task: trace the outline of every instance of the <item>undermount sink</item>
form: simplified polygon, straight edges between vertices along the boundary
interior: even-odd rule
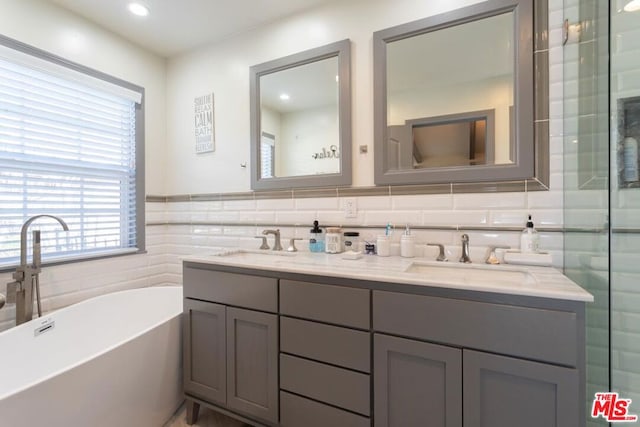
[[[416,262],[412,262],[404,272],[409,273],[418,274],[426,280],[448,283],[460,283],[471,284],[476,283],[489,284],[530,284],[536,281],[529,272],[518,268],[488,265],[450,264],[436,265],[432,263]]]
[[[212,254],[213,256],[226,257],[241,257],[254,256],[279,257],[295,257],[296,252],[265,250],[239,249],[229,249],[225,250],[221,250]]]

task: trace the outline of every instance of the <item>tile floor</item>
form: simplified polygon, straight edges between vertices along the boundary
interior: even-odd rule
[[[201,406],[197,423],[192,425],[191,427],[242,427],[247,425],[241,422],[223,415]],[[163,427],[189,427],[186,423],[186,406],[183,404],[174,415]]]

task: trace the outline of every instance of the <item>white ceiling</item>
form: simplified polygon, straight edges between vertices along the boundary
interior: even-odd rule
[[[266,23],[334,0],[139,0],[150,8],[151,13],[144,18],[134,16],[128,12],[127,6],[130,0],[48,0],[85,18],[161,56],[168,57],[187,51],[202,45],[221,40],[235,34],[241,33]]]

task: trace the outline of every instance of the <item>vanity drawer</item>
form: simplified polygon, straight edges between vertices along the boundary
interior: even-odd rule
[[[370,376],[368,375],[292,356],[280,354],[280,385],[281,389],[367,416],[370,414]]]
[[[370,329],[370,305],[369,290],[338,286],[287,280],[280,280],[280,310],[282,314],[364,329]]]
[[[257,276],[214,271],[192,267],[183,267],[183,287],[184,297],[221,303],[236,306],[277,313],[277,279]]]
[[[307,399],[282,391],[280,393],[280,425],[284,427],[327,427],[331,426],[340,427],[370,427],[370,419]]]
[[[309,358],[352,369],[365,372],[370,372],[370,334],[366,332],[285,317],[280,318],[280,351]]]
[[[373,326],[375,331],[422,339],[446,344],[482,350],[571,366],[578,366],[578,344],[579,334],[576,313],[557,310],[532,308],[509,305],[440,298],[382,291],[373,291]]]

